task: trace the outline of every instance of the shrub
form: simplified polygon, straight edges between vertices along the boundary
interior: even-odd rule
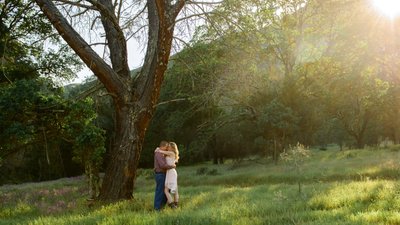
[[[219,175],[218,170],[216,169],[209,170],[207,167],[200,167],[202,168],[198,168],[196,171],[196,175],[209,175],[213,176],[215,175]]]
[[[310,151],[301,144],[299,142],[295,147],[290,146],[289,150],[285,151],[284,152],[280,154],[280,156],[283,160],[289,167],[291,169],[295,171],[297,175],[298,179],[298,190],[300,194],[301,192],[301,182],[302,168],[306,158],[310,157]]]
[[[207,175],[210,175],[214,176],[219,174],[217,169],[214,169],[210,170],[208,173],[207,171]]]
[[[154,175],[154,172],[152,170],[146,169],[138,169],[137,173],[137,177],[143,177],[148,180],[151,179],[153,179]]]
[[[208,169],[209,168],[203,167],[199,168],[196,170],[196,175],[205,175],[207,173]]]

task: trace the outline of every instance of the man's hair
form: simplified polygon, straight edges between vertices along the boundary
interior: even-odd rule
[[[161,141],[159,146],[161,147],[166,146],[170,145],[169,144],[169,142],[167,141],[163,141],[165,140]]]

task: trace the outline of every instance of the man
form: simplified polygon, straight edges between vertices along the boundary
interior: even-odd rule
[[[171,169],[176,167],[175,165],[171,166],[169,166],[166,162],[165,156],[161,153],[159,152],[155,152],[154,159],[154,168],[156,185],[154,201],[154,209],[158,211],[159,210],[166,204],[167,200],[166,195],[165,197],[164,191],[166,175],[166,170]],[[168,146],[168,142],[166,141],[161,141],[159,147],[155,150],[159,149],[165,151],[166,151]]]

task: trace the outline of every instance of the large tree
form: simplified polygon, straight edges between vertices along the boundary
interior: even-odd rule
[[[47,17],[63,38],[102,83],[109,94],[112,96],[115,110],[115,144],[110,151],[110,159],[107,166],[100,194],[100,200],[107,200],[130,199],[132,195],[136,172],[146,130],[151,119],[160,93],[160,88],[168,62],[171,50],[175,25],[178,21],[177,17],[188,0],[148,0],[145,5],[140,1],[87,0],[83,1],[61,0],[57,1],[45,0],[35,0]],[[137,76],[131,78],[127,57],[127,40],[133,33],[131,28],[138,23],[140,28],[140,23],[134,19],[140,17],[144,18],[143,27],[147,27],[147,48],[143,65]],[[66,16],[73,20],[85,14],[94,18],[92,26],[102,26],[105,38],[104,42],[109,54],[108,61],[98,55],[74,26],[69,23]],[[63,14],[59,9],[68,9]],[[138,9],[136,14],[128,14]],[[95,23],[99,17],[101,23]],[[143,15],[148,15],[145,19]]]

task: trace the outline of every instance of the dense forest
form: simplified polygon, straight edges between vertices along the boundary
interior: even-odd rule
[[[139,163],[140,168],[151,168],[153,164],[153,151],[162,139],[178,142],[181,157],[180,166],[211,160],[216,164],[222,164],[225,159],[241,160],[249,156],[270,157],[277,163],[284,149],[297,143],[325,150],[328,144],[336,144],[342,149],[400,143],[399,127],[400,121],[399,37],[398,21],[382,17],[368,1],[300,0],[250,1],[228,0],[216,5],[206,16],[206,22],[196,27],[192,38],[182,49],[171,56],[153,117],[147,130]],[[47,180],[87,173],[95,183],[99,181],[98,173],[103,172],[109,161],[109,154],[116,141],[115,124],[115,111],[112,97],[95,76],[82,83],[63,86],[62,82],[75,76],[82,65],[79,60],[60,38],[41,12],[33,3],[17,0],[7,0],[0,5],[0,184]],[[138,77],[140,68],[129,72],[132,78]]]

